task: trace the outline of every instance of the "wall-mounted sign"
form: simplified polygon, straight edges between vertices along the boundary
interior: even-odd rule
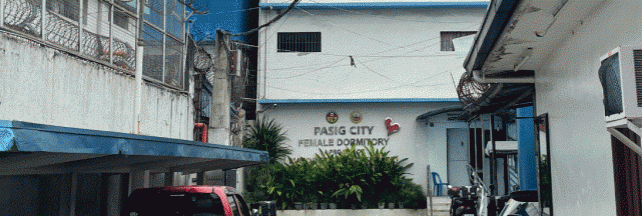
[[[395,132],[399,131],[400,127],[401,126],[397,123],[392,123],[392,119],[389,117],[388,116],[385,120],[385,125],[387,129],[388,133],[388,136]]]
[[[339,118],[338,114],[336,112],[332,111],[331,111],[326,114],[326,119],[328,123],[333,124],[337,122]]]
[[[350,118],[351,122],[353,122],[355,124],[359,124],[362,120],[362,114],[360,112],[356,111],[355,111],[350,114]]]
[[[299,138],[297,148],[318,148],[327,153],[341,153],[343,149],[352,145],[365,146],[371,144],[375,146],[387,146],[390,140],[390,138],[378,136],[377,133],[376,127],[372,125],[368,126],[351,126],[340,125],[336,126],[321,126],[313,127],[311,133],[312,137],[300,139]]]

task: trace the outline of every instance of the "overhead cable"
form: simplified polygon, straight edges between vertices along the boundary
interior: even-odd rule
[[[245,32],[234,34],[231,35],[233,36],[242,36],[250,34],[256,32],[261,29],[268,26],[277,21],[280,19],[292,9],[300,0],[294,0],[288,7],[286,10],[280,13],[275,17],[271,20],[264,24],[256,28]]]

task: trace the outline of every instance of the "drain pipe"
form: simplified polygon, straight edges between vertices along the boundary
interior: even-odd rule
[[[207,132],[208,128],[207,125],[203,123],[194,123],[194,127],[197,128],[201,128],[202,132],[201,138],[201,142],[206,143],[208,142],[208,135],[207,137],[208,130]]]
[[[482,72],[479,70],[474,70],[472,71],[473,79],[476,81],[482,83],[535,83],[535,81],[534,77],[529,77],[509,78],[490,78],[482,77],[480,73]]]

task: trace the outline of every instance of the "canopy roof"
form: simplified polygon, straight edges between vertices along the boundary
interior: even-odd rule
[[[120,173],[135,170],[152,170],[160,172],[173,171],[199,171],[235,168],[268,162],[269,157],[267,152],[228,146],[176,139],[112,132],[55,126],[16,121],[0,120],[0,173],[6,175],[59,173],[78,172]]]

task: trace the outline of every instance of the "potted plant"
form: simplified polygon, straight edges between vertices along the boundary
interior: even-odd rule
[[[337,209],[337,204],[335,203],[329,203],[328,205],[330,209]]]

